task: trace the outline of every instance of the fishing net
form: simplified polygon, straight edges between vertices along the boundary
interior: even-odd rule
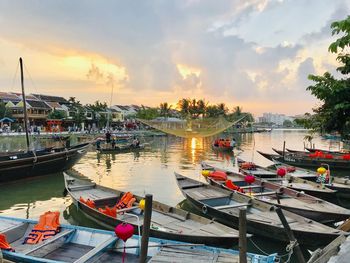
[[[218,117],[214,118],[189,119],[172,121],[164,120],[153,120],[137,119],[141,122],[151,127],[166,133],[185,138],[198,138],[209,137],[222,132],[235,124],[243,119],[242,118],[234,122],[229,122],[223,117]]]

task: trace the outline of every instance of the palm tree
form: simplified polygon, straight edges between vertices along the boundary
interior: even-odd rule
[[[206,111],[206,108],[208,103],[206,103],[204,99],[201,99],[197,101],[197,106],[198,116],[201,115],[203,116],[201,117],[203,117]]]
[[[168,103],[166,102],[162,103],[160,103],[160,115],[166,118],[167,119],[169,115],[172,105],[168,105]]]
[[[188,99],[182,98],[177,104],[178,107],[180,111],[180,113],[183,117],[187,117],[189,114],[190,104],[190,100]]]
[[[228,109],[225,104],[226,103],[220,103],[216,106],[218,107],[219,115],[226,115],[227,111],[228,113]]]

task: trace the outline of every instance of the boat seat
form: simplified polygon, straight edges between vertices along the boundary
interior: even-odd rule
[[[82,263],[87,261],[98,254],[100,252],[117,241],[118,239],[118,237],[113,236],[101,244],[100,244],[81,257],[77,260],[73,262],[76,263]]]
[[[196,188],[204,186],[204,184],[200,183],[202,184],[194,184],[186,186],[180,187],[184,190],[189,189]]]
[[[96,186],[96,184],[94,183],[92,183],[88,185],[84,185],[68,186],[69,189],[73,191],[82,190],[84,190],[92,188]]]
[[[220,210],[231,208],[237,208],[245,206],[249,206],[252,204],[246,203],[242,203],[238,204],[225,205],[219,206],[214,206],[215,209]]]
[[[59,233],[52,237],[48,239],[37,245],[28,251],[25,251],[24,254],[27,255],[32,253],[42,248],[51,243],[52,243],[61,238],[74,233],[77,230],[73,229],[71,230],[70,230]],[[31,245],[30,247],[32,247]]]
[[[245,186],[239,187],[242,189],[251,189],[262,188],[265,186],[258,185],[255,185],[251,186]]]
[[[254,193],[253,197],[254,196],[260,196],[271,195],[275,195],[279,193],[275,191],[270,191],[272,192],[266,192],[258,193]]]

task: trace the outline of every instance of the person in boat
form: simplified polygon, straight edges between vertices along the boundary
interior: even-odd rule
[[[232,138],[232,140],[230,142],[230,147],[234,148],[236,146],[236,142],[234,138]]]
[[[111,142],[112,148],[113,149],[117,148],[116,147],[116,141],[115,137],[113,137]]]
[[[111,143],[111,134],[109,130],[108,129],[105,135],[106,139],[106,142],[107,144]]]
[[[98,138],[96,141],[96,147],[97,149],[101,149],[101,140]]]
[[[140,142],[137,137],[134,137],[134,139],[132,143],[131,147],[137,148],[140,147]]]
[[[217,147],[219,146],[219,139],[216,139],[214,142],[214,146]]]

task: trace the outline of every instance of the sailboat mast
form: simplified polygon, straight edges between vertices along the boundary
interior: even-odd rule
[[[24,84],[23,69],[23,65],[22,58],[19,59],[20,66],[21,78],[22,96],[23,105],[24,113],[24,124],[26,135],[27,151],[29,151],[29,143],[28,126],[28,118],[27,113],[26,100],[24,88]]]

